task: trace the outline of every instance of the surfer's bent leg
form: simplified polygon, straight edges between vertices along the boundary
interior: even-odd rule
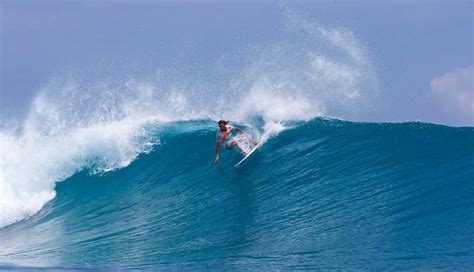
[[[246,157],[247,153],[247,152],[242,149],[237,141],[233,140],[235,141],[232,141],[231,144],[237,148],[243,155],[244,153]]]

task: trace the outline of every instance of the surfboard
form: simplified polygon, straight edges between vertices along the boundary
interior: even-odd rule
[[[238,167],[239,166],[248,158],[264,143],[266,139],[269,135],[270,131],[264,133],[260,139],[260,140],[257,145],[248,152],[246,156],[237,163],[234,167]]]
[[[260,145],[260,141],[252,150],[250,150],[248,154],[233,167],[237,167],[243,163],[251,154],[257,150]]]

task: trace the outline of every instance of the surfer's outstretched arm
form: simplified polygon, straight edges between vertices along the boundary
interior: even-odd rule
[[[214,162],[214,163],[218,163],[219,159],[220,144],[218,141],[216,144],[216,158]]]

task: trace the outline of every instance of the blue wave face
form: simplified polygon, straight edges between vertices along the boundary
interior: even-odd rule
[[[370,269],[468,269],[474,267],[474,128],[455,128],[419,123],[390,124],[360,123],[322,119],[315,119],[283,131],[272,138],[240,168],[232,167],[242,156],[236,151],[222,151],[220,164],[214,165],[215,132],[213,123],[199,121],[172,123],[164,127],[148,127],[160,141],[150,153],[141,155],[125,168],[101,174],[90,174],[86,169],[56,185],[56,197],[30,218],[0,229],[0,263],[46,267],[217,269]]]

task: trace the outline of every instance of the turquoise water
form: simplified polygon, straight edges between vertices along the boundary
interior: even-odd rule
[[[360,123],[318,118],[308,122],[300,122],[272,137],[240,169],[232,166],[242,158],[238,152],[223,150],[219,165],[213,165],[216,125],[208,121],[190,121],[147,126],[149,133],[160,140],[151,151],[142,153],[127,166],[108,172],[95,173],[93,163],[55,186],[56,196],[32,216],[0,229],[0,263],[7,268],[20,266],[86,268],[134,268],[239,270],[244,269],[389,269],[473,269],[474,263],[474,128],[455,128],[422,123]]]

